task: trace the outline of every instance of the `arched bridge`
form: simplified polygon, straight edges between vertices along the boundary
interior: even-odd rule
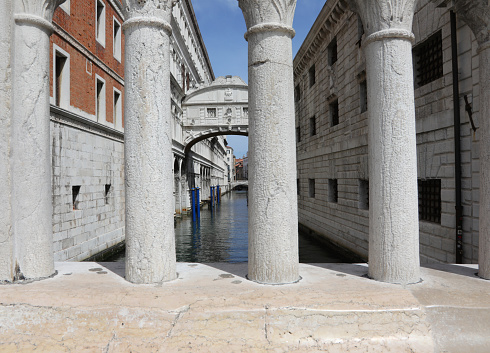
[[[231,190],[248,190],[248,180],[236,180],[238,181],[234,181],[229,185],[231,186]]]
[[[182,103],[183,111],[183,124],[185,152],[187,153],[196,143],[208,138],[220,135],[241,135],[248,136],[248,86],[239,76],[227,76],[218,78],[209,85],[189,92]]]

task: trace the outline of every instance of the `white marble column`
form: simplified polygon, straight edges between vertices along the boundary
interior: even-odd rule
[[[352,8],[361,16],[366,32],[365,48],[368,91],[369,151],[370,202],[369,229],[369,277],[379,281],[403,284],[420,282],[418,203],[415,116],[413,72],[412,63],[412,45],[414,38],[411,30],[416,0],[350,0]]]
[[[248,30],[244,37],[248,40],[249,50],[249,211],[249,255],[248,276],[250,280],[268,284],[276,284],[291,283],[299,280],[298,227],[296,184],[296,156],[294,122],[293,76],[292,63],[292,44],[291,40],[295,33],[292,24],[297,0],[239,0],[239,5],[243,12]]]
[[[125,179],[126,201],[126,279],[134,283],[154,283],[173,280],[176,276],[175,238],[173,220],[173,168],[170,92],[170,45],[172,0],[123,0],[126,20],[123,26],[125,33]]]
[[[12,4],[11,0],[0,0],[0,5],[2,9],[0,12],[0,179],[2,182],[0,184],[0,281],[12,281],[13,277],[13,252],[13,240],[11,230],[11,182],[10,163],[11,109],[12,90],[11,71],[12,56],[11,56],[13,23]]]
[[[53,30],[51,22],[54,11],[64,0],[26,0],[13,2],[14,34],[12,61],[12,111],[10,152],[11,192],[11,215],[12,255],[10,280],[46,278],[54,274],[53,240],[52,231],[52,196],[50,150],[49,55],[49,38]]]
[[[480,126],[478,131],[480,135],[480,198],[479,221],[479,276],[490,280],[490,2],[487,0],[455,0],[455,11],[460,19],[467,23],[474,33],[479,45],[479,81],[480,85],[479,110],[479,116]]]

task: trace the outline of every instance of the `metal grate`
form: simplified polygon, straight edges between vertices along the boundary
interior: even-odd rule
[[[443,76],[443,62],[442,39],[442,31],[439,31],[414,48],[414,58],[416,65],[416,82],[419,87],[427,84]]]
[[[422,220],[437,223],[441,223],[441,179],[432,179],[422,180],[418,179],[418,189],[419,211],[419,219]]]

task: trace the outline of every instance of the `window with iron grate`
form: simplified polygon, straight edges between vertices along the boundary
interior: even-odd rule
[[[424,180],[418,179],[418,192],[419,214],[419,220],[427,221],[441,224],[441,179],[428,179]]]
[[[414,80],[416,88],[423,86],[443,76],[443,62],[442,39],[442,31],[440,30],[423,42],[416,46],[413,50],[414,72],[415,77]]]

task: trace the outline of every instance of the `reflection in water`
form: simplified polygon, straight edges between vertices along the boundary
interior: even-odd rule
[[[206,206],[201,212],[201,218],[199,223],[194,223],[191,217],[185,217],[176,222],[175,232],[176,242],[176,253],[178,262],[195,262],[200,263],[223,262],[230,263],[247,262],[248,256],[248,218],[247,191],[235,191],[222,196],[220,205],[211,210]],[[299,248],[300,262],[307,263],[324,263],[347,262],[339,256],[320,244],[300,234],[299,239]],[[124,261],[124,254],[120,255],[106,261]]]

